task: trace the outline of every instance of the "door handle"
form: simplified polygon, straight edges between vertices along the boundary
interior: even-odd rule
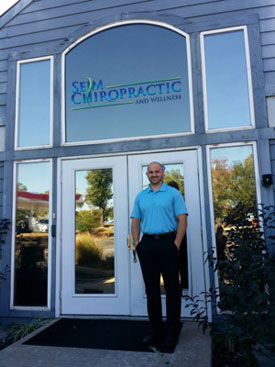
[[[53,224],[51,226],[51,234],[53,238],[56,237],[56,226],[57,225]]]
[[[133,241],[132,236],[133,235],[128,235],[127,244],[128,249],[131,250],[132,250],[133,254],[133,262],[135,263],[137,262],[136,253],[136,248]]]

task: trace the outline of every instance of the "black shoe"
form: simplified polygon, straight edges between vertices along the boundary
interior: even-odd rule
[[[170,349],[175,348],[176,345],[178,341],[178,337],[172,335],[168,335],[165,339],[161,345],[162,348],[166,349]]]
[[[142,341],[143,345],[150,346],[154,346],[160,344],[162,340],[162,335],[158,334],[155,334],[157,335],[151,333],[151,334],[146,335]]]

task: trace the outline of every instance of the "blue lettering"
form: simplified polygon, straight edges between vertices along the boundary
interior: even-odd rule
[[[75,80],[72,84],[73,89],[72,92],[74,93],[78,92],[78,82],[76,81]]]
[[[153,84],[151,84],[146,87],[146,91],[148,95],[152,95],[151,96],[156,94],[155,89],[155,85]],[[154,88],[154,92],[150,92],[150,90],[149,89],[153,87]]]
[[[159,94],[160,94],[164,93],[162,91],[162,87],[166,84],[162,83],[160,83],[155,85],[159,87]]]
[[[103,89],[103,84],[101,79],[98,84],[94,81],[93,82],[92,90],[96,90],[94,89],[98,90],[99,88]]]
[[[108,96],[109,100],[113,101],[117,99],[119,96],[119,92],[117,90],[113,89],[108,92]],[[113,92],[114,96],[112,97],[111,93],[112,94]]]
[[[109,101],[107,97],[106,96],[106,92],[104,91],[100,91],[100,101],[101,103],[104,99],[105,100]]]
[[[132,98],[130,97],[135,96],[135,88],[134,87],[130,87],[129,89],[128,87],[128,98]]]
[[[89,92],[87,96],[87,94],[82,94],[82,103],[86,103],[90,104],[92,101],[92,94],[90,93]]]
[[[135,96],[138,97],[140,96],[141,93],[143,96],[146,96],[146,93],[144,91],[142,86],[140,86],[136,95],[135,93]]]
[[[86,82],[80,82],[80,92],[86,92]]]
[[[120,99],[123,99],[123,97],[127,92],[128,91],[124,88],[120,89]]]
[[[181,81],[176,81],[172,83],[171,88],[173,92],[181,92],[181,87],[178,88],[180,89],[176,89],[175,85],[177,84],[181,85]]]
[[[81,94],[79,93],[74,93],[73,95],[72,93],[71,100],[74,104],[81,104],[81,100],[80,100],[78,102],[76,99],[77,96],[80,96],[80,98],[81,99]]]

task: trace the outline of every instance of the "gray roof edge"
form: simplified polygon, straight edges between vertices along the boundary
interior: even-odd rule
[[[20,0],[17,2],[5,12],[0,16],[0,29],[2,28],[11,20],[17,15],[25,8],[31,3],[35,0]]]

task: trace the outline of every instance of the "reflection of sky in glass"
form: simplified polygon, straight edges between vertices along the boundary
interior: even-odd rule
[[[20,80],[19,103],[19,137],[18,146],[21,147],[46,145],[50,143],[50,61],[48,60],[28,63],[24,63],[20,65]]]
[[[139,136],[159,135],[170,133],[179,133],[190,131],[190,114],[186,43],[185,38],[173,31],[156,26],[140,24],[141,25],[125,25],[107,30],[90,37],[82,42],[69,52],[66,59],[66,141],[81,141]],[[89,77],[98,84],[101,79],[105,91],[107,86],[156,81],[172,78],[181,78],[181,92],[176,93],[168,92],[165,84],[161,97],[175,95],[180,95],[180,99],[151,103],[151,98],[159,95],[136,98],[125,97],[115,102],[134,102],[133,104],[76,110],[71,109],[78,106],[71,102],[72,86],[73,81],[83,81],[82,88],[84,95],[87,90],[87,82]],[[146,97],[150,102],[139,104],[135,103],[137,99],[144,100]],[[142,84],[144,89],[149,84]],[[80,92],[80,83],[78,87]]]
[[[247,146],[226,147],[216,148],[212,148],[211,151],[211,160],[213,165],[213,160],[227,160],[227,165],[231,166],[236,162],[240,162],[244,163],[245,159],[249,157],[253,152],[253,148],[252,145]]]
[[[36,162],[34,163],[30,163],[18,164],[17,182],[19,182],[26,186],[28,192],[40,193],[44,193],[44,192],[49,190],[49,173],[50,175],[49,168],[49,162]]]
[[[88,172],[89,171],[77,171],[76,174],[76,190],[75,188],[76,193],[83,195],[86,195],[86,191],[88,187],[88,183],[86,179]]]
[[[250,125],[250,112],[249,101],[246,60],[243,31],[236,31],[232,32],[227,32],[219,34],[213,34],[204,36],[207,88],[208,114],[208,123],[210,129],[219,128],[226,128]]]

